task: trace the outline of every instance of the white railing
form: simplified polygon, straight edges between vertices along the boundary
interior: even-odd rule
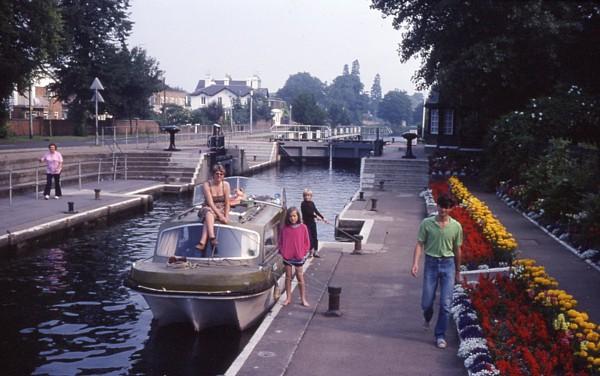
[[[322,125],[277,125],[270,128],[274,139],[279,140],[330,140],[340,138],[345,138],[359,136],[361,127],[357,126],[339,126],[332,129],[331,127]]]

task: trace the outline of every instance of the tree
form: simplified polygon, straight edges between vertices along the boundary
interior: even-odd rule
[[[0,125],[0,137],[6,137],[6,122],[8,118],[8,101],[14,89],[22,91],[29,86],[36,72],[45,71],[57,56],[59,46],[62,36],[61,32],[62,28],[59,10],[55,0],[2,0],[0,4],[0,73]]]
[[[167,124],[185,124],[190,123],[192,119],[191,112],[187,109],[181,106],[173,104],[169,104],[165,106],[166,120]]]
[[[410,99],[407,94],[403,91],[394,90],[387,93],[384,97],[379,106],[379,111],[378,116],[390,123],[398,126],[402,124],[402,121],[410,121],[412,118],[412,111]]]
[[[531,98],[551,93],[557,81],[576,83],[583,87],[592,87],[595,93],[600,92],[600,79],[593,73],[599,62],[600,48],[597,41],[600,36],[600,6],[595,2],[539,1],[517,2],[493,1],[474,1],[466,2],[455,0],[442,2],[431,0],[372,0],[372,7],[393,18],[394,28],[404,29],[399,52],[403,62],[414,56],[420,56],[423,62],[415,77],[420,88],[428,88],[434,84],[438,86],[442,102],[475,111],[477,115],[470,117],[475,120],[471,126],[484,128],[500,115],[522,106]]]
[[[345,120],[349,120],[350,123],[361,124],[362,115],[367,109],[368,98],[363,93],[363,86],[358,75],[345,74],[335,78],[331,85],[327,88],[328,100],[328,109],[331,124],[335,125],[342,124],[350,124]]]
[[[345,75],[349,75],[350,74],[349,72],[349,68],[347,64],[344,64],[343,69],[343,73],[341,74]]]
[[[135,117],[146,117],[150,115],[150,107],[148,99],[152,94],[163,89],[162,72],[153,58],[148,57],[145,50],[139,47],[135,47],[131,50],[126,48],[115,52],[106,62],[107,68],[112,74],[106,77],[107,81],[103,81],[106,88],[111,88],[103,95],[106,101],[105,107],[108,112],[119,118],[131,120]]]
[[[316,102],[321,105],[324,103],[325,93],[325,85],[317,78],[312,76],[306,72],[290,75],[283,87],[279,90],[277,96],[289,103],[293,102],[293,100],[301,94],[307,94],[312,95]]]
[[[358,60],[357,59],[352,62],[352,67],[351,74],[356,76],[360,76],[360,65]]]
[[[76,0],[62,0],[60,4],[65,36],[56,72],[57,83],[52,85],[52,89],[58,94],[59,98],[67,102],[70,117],[76,122],[76,134],[85,134],[85,124],[91,109],[91,93],[89,87],[95,76],[104,82],[109,82],[113,73],[110,69],[109,60],[122,51],[126,49],[126,39],[130,32],[132,23],[127,19],[128,0],[90,0],[83,2]],[[107,86],[104,94],[108,94],[113,88]]]
[[[219,123],[224,114],[224,112],[223,108],[221,104],[214,102],[210,102],[207,107],[201,109],[209,123]]]
[[[327,115],[325,111],[317,104],[314,98],[311,94],[300,94],[293,102],[294,116],[294,120],[299,123],[313,125],[324,125]]]
[[[377,114],[378,110],[378,106],[382,99],[382,93],[380,76],[378,72],[374,78],[370,93],[370,110],[372,114]]]

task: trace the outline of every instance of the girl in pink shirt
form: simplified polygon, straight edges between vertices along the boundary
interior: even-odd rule
[[[306,298],[306,290],[303,272],[303,266],[310,248],[310,241],[307,226],[301,223],[299,211],[296,207],[290,207],[286,213],[285,225],[282,229],[279,239],[279,251],[284,260],[286,277],[285,281],[286,295],[286,299],[283,305],[288,305],[291,301],[292,266],[295,270],[301,297],[301,304],[306,307],[310,306]]]

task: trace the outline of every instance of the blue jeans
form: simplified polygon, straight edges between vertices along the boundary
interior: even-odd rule
[[[425,320],[429,322],[433,315],[433,309],[434,301],[438,284],[440,285],[440,304],[437,322],[435,328],[434,334],[436,338],[445,338],[445,334],[448,324],[450,313],[452,294],[455,278],[455,263],[453,257],[437,258],[425,255],[424,279],[421,304]]]

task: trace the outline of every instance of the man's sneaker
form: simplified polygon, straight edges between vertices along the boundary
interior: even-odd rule
[[[423,320],[423,324],[422,326],[425,330],[429,330],[430,326],[430,322],[429,321]]]
[[[441,349],[445,349],[447,347],[447,343],[444,338],[437,338],[436,340],[436,344],[437,348]]]
[[[317,258],[321,258],[320,253],[319,255],[318,251],[315,251],[313,254],[314,257]]]
[[[50,196],[49,195],[45,195],[44,198],[45,200],[49,200]]]
[[[57,200],[61,198],[61,196],[55,196],[55,197],[53,198]]]

